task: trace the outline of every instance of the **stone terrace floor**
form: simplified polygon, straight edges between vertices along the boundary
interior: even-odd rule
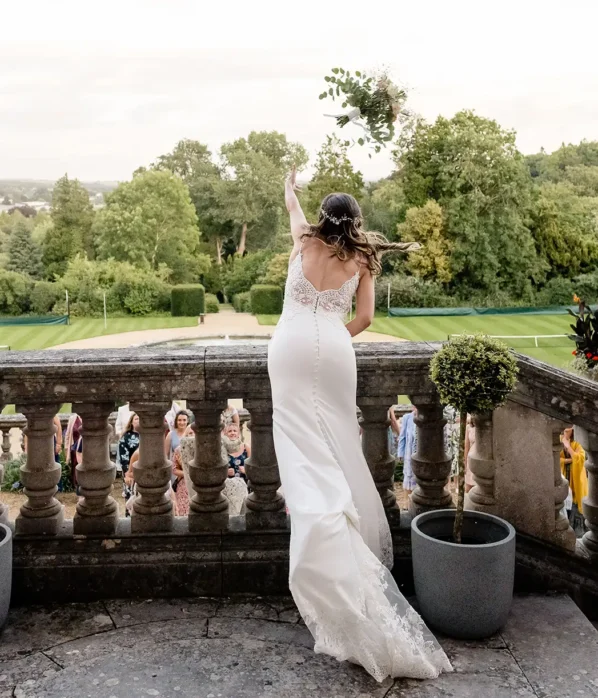
[[[360,668],[312,653],[312,641],[290,598],[131,600],[13,609],[0,639],[0,698],[141,698],[149,696],[168,698],[247,698],[277,696],[288,698],[443,698],[581,698],[598,695],[598,633],[569,598],[562,596],[517,596],[508,625],[500,634],[484,642],[466,643],[440,638],[453,663],[456,672],[428,682],[389,679],[379,685]]]

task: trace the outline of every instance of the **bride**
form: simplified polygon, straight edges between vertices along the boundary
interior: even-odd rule
[[[374,276],[381,271],[380,254],[385,251],[417,249],[418,245],[388,243],[381,235],[364,232],[360,209],[354,198],[346,194],[332,194],[323,199],[317,225],[308,225],[296,195],[296,173],[294,168],[284,190],[294,244],[290,260],[283,312],[269,346],[268,365],[272,389],[274,440],[281,479],[291,519],[290,569],[289,584],[294,600],[314,638],[315,651],[362,665],[378,682],[391,677],[432,678],[452,669],[447,657],[416,612],[401,595],[389,571],[393,561],[392,541],[385,512],[362,452],[356,413],[356,361],[351,339],[369,326],[374,313]],[[356,317],[345,326],[344,320],[356,295]]]

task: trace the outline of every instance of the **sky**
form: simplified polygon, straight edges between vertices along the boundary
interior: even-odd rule
[[[516,130],[519,148],[526,153],[555,149],[563,142],[598,139],[598,2],[594,0],[459,0],[393,1],[303,0],[299,2],[260,0],[103,0],[99,3],[68,0],[28,0],[25,13],[21,3],[3,1],[0,16],[0,178],[56,179],[65,173],[86,181],[128,179],[136,168],[171,150],[181,138],[198,139],[217,152],[221,144],[246,135],[252,130],[277,130],[302,143],[313,157],[336,122],[323,114],[338,111],[338,103],[317,100],[331,67],[339,65],[351,70],[372,71],[386,66],[394,79],[409,90],[408,107],[429,120],[467,108]],[[358,146],[350,150],[350,158],[368,180],[388,175],[393,168],[388,150],[369,159],[366,150]],[[358,138],[359,127],[349,125],[342,132]]]

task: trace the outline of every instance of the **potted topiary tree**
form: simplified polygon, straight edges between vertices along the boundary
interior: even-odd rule
[[[492,635],[506,622],[512,601],[515,563],[515,531],[509,523],[493,515],[475,511],[464,511],[464,449],[467,414],[485,415],[504,404],[515,385],[518,368],[515,359],[504,344],[495,339],[481,335],[469,336],[463,335],[449,341],[431,360],[430,376],[436,386],[442,403],[456,409],[460,415],[458,474],[459,489],[457,507],[420,514],[412,522],[412,552],[415,588],[422,615],[430,625],[451,636],[466,639],[478,639]]]

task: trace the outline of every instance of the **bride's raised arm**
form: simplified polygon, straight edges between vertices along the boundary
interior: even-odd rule
[[[285,203],[290,216],[290,221],[291,233],[296,249],[300,246],[302,236],[307,232],[308,224],[296,194],[301,188],[296,181],[296,166],[293,166],[292,170],[285,183]]]

